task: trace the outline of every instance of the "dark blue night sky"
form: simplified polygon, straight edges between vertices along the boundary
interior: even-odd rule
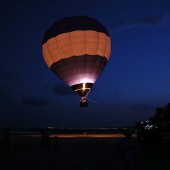
[[[1,58],[0,67],[0,126],[7,127],[46,127],[50,126],[59,127],[78,127],[82,128],[99,127],[119,127],[131,125],[139,121],[144,121],[155,114],[155,108],[167,105],[170,101],[170,0],[86,0],[82,1],[78,0],[12,0],[0,0],[0,22],[1,20],[0,43]],[[97,19],[106,27],[110,34],[112,43],[112,49],[110,59],[101,75],[94,85],[89,95],[89,107],[83,109],[79,105],[79,97],[57,77],[54,74],[47,66],[42,55],[42,41],[45,31],[56,21],[73,15],[85,15]]]

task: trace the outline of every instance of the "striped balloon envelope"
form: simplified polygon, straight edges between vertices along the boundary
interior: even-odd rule
[[[109,58],[111,51],[111,40],[108,32],[104,26],[98,21],[90,17],[84,16],[73,16],[71,17],[64,18],[56,22],[45,32],[42,44],[42,51],[44,59],[49,68],[69,86],[85,101],[86,98],[92,86],[95,82],[101,73],[105,66]]]

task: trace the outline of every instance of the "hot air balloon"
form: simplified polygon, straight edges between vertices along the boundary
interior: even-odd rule
[[[80,103],[82,107],[87,107],[87,96],[90,90],[104,68],[110,56],[111,50],[111,40],[108,32],[104,26],[100,22],[93,18],[85,16],[73,16],[64,18],[56,22],[45,32],[42,43],[42,53],[45,61],[49,68],[60,78],[77,93],[80,97]]]

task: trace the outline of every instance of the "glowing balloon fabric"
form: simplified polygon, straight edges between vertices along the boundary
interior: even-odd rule
[[[45,61],[50,69],[77,93],[81,97],[86,97],[90,89],[97,79],[100,74],[104,68],[109,58],[111,50],[111,42],[109,34],[105,27],[95,19],[89,17],[83,16],[73,16],[69,18],[64,18],[59,21],[55,22],[46,32],[43,39],[42,47],[42,51]]]

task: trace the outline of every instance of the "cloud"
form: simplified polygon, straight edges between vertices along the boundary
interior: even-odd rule
[[[128,106],[127,107],[128,114],[127,115],[133,119],[135,118],[136,120],[141,121],[147,121],[145,120],[149,119],[149,117],[153,116],[153,115],[155,112],[155,107],[154,105],[144,104],[140,103],[142,104],[139,104],[135,103],[137,104],[132,104]]]
[[[5,85],[0,84],[0,96],[6,96],[9,92],[6,87]]]
[[[167,17],[169,16],[142,16],[144,17],[140,17],[129,19],[121,19],[116,22],[112,24],[112,30],[114,31],[118,31],[127,29],[140,26],[164,26],[167,22],[169,18]]]
[[[131,124],[135,122],[142,121],[146,121],[150,117],[154,115],[155,111],[155,106],[151,104],[139,103],[124,103],[120,104],[112,104],[109,109],[109,106],[108,109],[112,110],[112,111],[114,114],[119,120],[119,124],[121,121],[124,125],[126,121],[126,120],[132,123],[129,124]]]
[[[13,75],[8,72],[0,71],[0,78],[3,79],[8,79],[12,77],[12,76]]]
[[[122,94],[117,90],[115,90],[114,93],[115,96],[120,96]]]
[[[168,19],[167,16],[149,16],[147,17],[142,17],[136,18],[135,17],[134,22],[139,23],[144,25],[148,25],[152,26],[156,25],[160,25],[164,24],[167,20]]]
[[[143,111],[141,112],[146,111],[147,113],[148,110],[153,109],[153,106],[152,106],[148,104],[131,104],[128,106],[129,110],[131,110],[137,113],[138,112],[140,112]]]
[[[45,90],[49,88],[49,85],[47,84],[43,86],[45,87],[44,88]]]
[[[73,95],[74,93],[72,89],[70,87],[60,83],[57,83],[52,89],[55,93],[61,96],[62,95]]]
[[[48,105],[54,102],[51,101],[43,98],[39,98],[29,97],[31,98],[26,98],[22,99],[22,103],[27,105],[36,106],[43,106]]]

